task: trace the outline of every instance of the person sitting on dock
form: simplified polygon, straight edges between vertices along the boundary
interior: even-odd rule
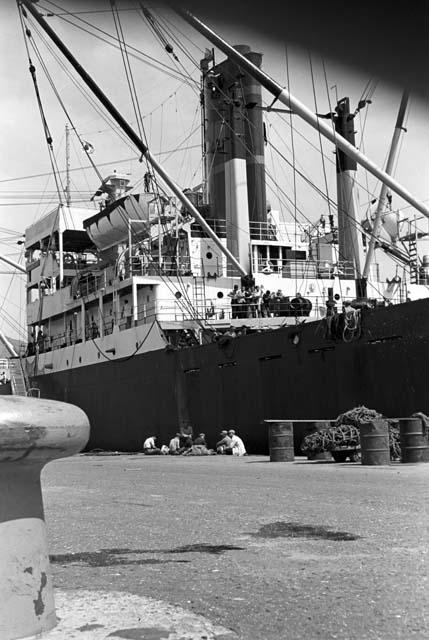
[[[228,434],[227,430],[222,430],[220,434],[222,439],[216,443],[216,452],[219,454],[227,454],[232,455],[231,439]]]
[[[182,453],[183,451],[192,447],[193,441],[193,429],[192,425],[188,425],[180,427],[180,452]]]
[[[197,446],[206,446],[205,434],[204,433],[200,433],[195,439],[193,444]]]
[[[169,445],[169,451],[170,455],[178,455],[180,452],[180,433],[176,433],[174,437],[170,440]]]
[[[192,445],[189,449],[185,450],[182,455],[188,455],[192,456],[201,455],[211,455],[211,451],[208,450],[207,445],[205,438],[205,433],[200,433],[194,441]]]
[[[144,441],[143,448],[144,454],[149,455],[157,455],[161,454],[161,449],[157,447],[155,442],[157,438],[155,437],[157,436],[150,436]]]
[[[246,449],[242,439],[236,435],[235,430],[231,429],[228,432],[228,436],[230,437],[231,441],[232,455],[239,456],[247,455]]]

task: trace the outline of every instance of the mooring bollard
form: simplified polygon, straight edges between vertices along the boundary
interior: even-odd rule
[[[411,417],[409,418],[399,418],[400,437],[401,457],[401,463],[408,463],[429,462],[429,445],[426,433],[426,425],[420,417]]]
[[[294,461],[294,450],[293,427],[293,422],[289,421],[275,420],[263,420],[269,427],[269,439],[270,461],[273,462],[289,462]]]
[[[32,636],[48,631],[57,624],[49,559],[40,480],[40,473],[45,464],[55,459],[69,456],[82,450],[89,438],[89,423],[86,414],[76,406],[61,402],[15,396],[1,396],[0,402],[0,640],[12,640]]]
[[[360,424],[360,439],[362,460],[361,461],[363,465],[390,465],[390,459],[389,430],[387,420],[381,419],[376,419],[370,422]]]

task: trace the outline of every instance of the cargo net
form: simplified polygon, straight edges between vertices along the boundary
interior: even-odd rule
[[[401,455],[399,436],[399,424],[397,420],[388,419],[384,416],[376,411],[363,406],[359,406],[344,413],[340,414],[330,427],[308,435],[304,438],[301,447],[301,451],[307,455],[314,455],[319,453],[349,450],[360,451],[360,425],[371,422],[377,419],[387,419],[389,430],[390,460],[399,460]]]

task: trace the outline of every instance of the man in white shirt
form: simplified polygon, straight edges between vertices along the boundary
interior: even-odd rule
[[[155,445],[156,436],[152,436],[145,439],[143,446],[143,450],[146,455],[150,455],[159,454],[161,453],[161,450]]]
[[[247,455],[245,447],[243,441],[240,437],[235,434],[235,430],[228,430],[228,435],[231,439],[231,446],[233,455],[240,456]]]
[[[169,447],[169,452],[171,455],[175,455],[179,454],[180,448],[180,438],[181,434],[180,433],[176,433],[175,437],[170,440]]]

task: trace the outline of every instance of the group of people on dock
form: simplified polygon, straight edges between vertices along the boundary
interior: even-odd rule
[[[282,290],[278,289],[275,293],[269,290],[265,290],[263,285],[259,285],[240,288],[237,283],[228,295],[231,299],[232,318],[282,317],[309,316],[312,309],[312,302],[298,293],[294,297],[284,296]]]
[[[183,455],[187,456],[216,455],[229,455],[240,456],[247,455],[246,449],[243,440],[236,433],[234,429],[220,431],[220,440],[216,443],[215,448],[209,448],[204,433],[200,433],[194,438],[192,425],[188,425],[181,428],[171,439],[168,445],[158,446],[157,440],[157,436],[150,436],[146,438],[143,444],[143,452],[147,455]]]

